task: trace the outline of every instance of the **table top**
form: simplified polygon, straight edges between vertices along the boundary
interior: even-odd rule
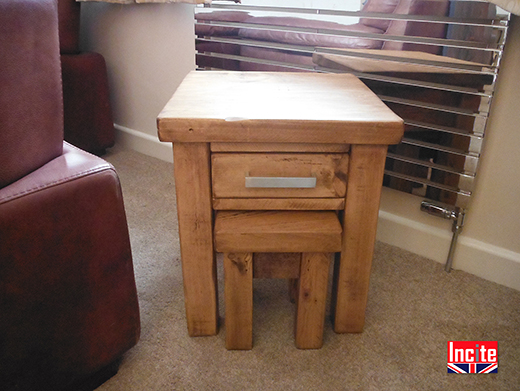
[[[187,76],[157,118],[158,133],[160,141],[177,142],[257,142],[302,143],[389,144],[399,143],[403,134],[403,121],[355,76],[346,74],[259,72],[192,71]]]
[[[318,65],[329,68],[341,70],[346,72],[350,71],[374,73],[398,72],[415,73],[440,73],[449,74],[466,73],[470,71],[479,72],[484,68],[483,64],[472,62],[434,54],[416,51],[381,50],[369,49],[334,49],[338,52],[344,51],[345,55],[321,53],[313,53],[313,62]],[[364,55],[373,57],[362,57]]]

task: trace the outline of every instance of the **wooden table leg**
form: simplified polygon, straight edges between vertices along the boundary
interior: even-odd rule
[[[298,295],[296,317],[296,323],[295,342],[297,347],[301,349],[318,349],[322,347],[323,343],[323,334],[326,305],[327,290],[329,277],[329,270],[331,253],[302,253],[300,278],[299,279]]]
[[[185,305],[189,336],[198,336],[215,335],[218,331],[218,310],[215,256],[213,246],[210,166],[210,156],[209,143],[174,143],[173,147],[174,159],[174,167],[181,255],[184,285]]]
[[[335,308],[334,329],[338,333],[362,332],[365,320],[365,311],[367,300],[371,267],[374,249],[382,184],[387,147],[379,145],[352,145],[343,227],[343,235],[342,252],[335,273],[334,296]]]
[[[240,349],[245,350],[252,349],[253,341],[253,253],[224,253],[224,264],[225,286],[224,290],[225,306],[226,349]]]

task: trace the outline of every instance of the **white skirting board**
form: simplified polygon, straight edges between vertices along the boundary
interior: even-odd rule
[[[116,130],[116,146],[124,148],[131,149],[149,156],[151,156],[167,162],[173,163],[172,143],[161,142],[156,135],[152,135],[132,129],[117,124],[113,124]]]
[[[488,280],[520,291],[520,254],[515,252],[464,236],[463,230],[456,247],[453,268],[458,270],[462,270]],[[450,231],[431,226],[381,209],[379,216],[377,240],[398,247],[444,264],[447,257],[452,236]],[[116,142],[119,147],[126,148],[169,162],[173,162],[172,144],[160,142],[157,137],[116,124]]]
[[[464,229],[457,241],[454,258],[453,269],[464,271],[488,280],[520,291],[520,254],[500,247],[464,236]],[[390,213],[380,209],[378,225],[377,240],[406,250],[444,264],[447,258],[452,236],[450,230],[444,230]]]

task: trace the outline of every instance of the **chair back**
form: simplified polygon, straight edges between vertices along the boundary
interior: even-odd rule
[[[0,188],[7,186],[62,154],[63,142],[63,112],[61,74],[59,50],[57,8],[55,0],[0,0],[0,160]]]

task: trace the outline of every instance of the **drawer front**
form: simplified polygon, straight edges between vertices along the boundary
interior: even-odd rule
[[[212,158],[212,186],[214,198],[336,198],[345,196],[348,165],[348,154],[302,154],[280,153],[213,153]]]

